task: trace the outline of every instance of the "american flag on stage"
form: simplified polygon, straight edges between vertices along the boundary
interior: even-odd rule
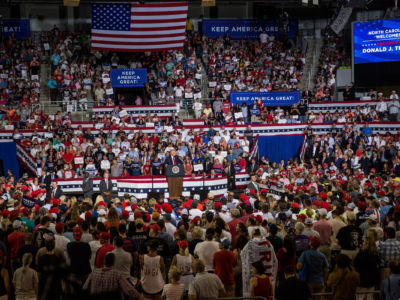
[[[187,16],[188,2],[168,2],[166,3],[156,2],[142,4],[138,3],[92,3],[92,50],[103,50],[122,52],[131,52],[160,51],[172,49],[179,49],[183,48]]]

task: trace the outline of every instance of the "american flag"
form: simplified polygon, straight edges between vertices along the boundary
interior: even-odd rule
[[[92,3],[92,50],[104,50],[120,52],[131,52],[160,51],[172,49],[182,49],[184,44],[188,5],[188,2],[169,2],[167,3],[154,2],[145,4],[135,3]]]

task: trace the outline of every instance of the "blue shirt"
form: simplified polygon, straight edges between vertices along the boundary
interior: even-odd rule
[[[55,80],[49,80],[48,83],[49,88],[51,89],[55,89],[57,86],[57,84]]]
[[[368,135],[372,134],[373,131],[372,128],[368,127],[368,128],[363,127],[365,128],[362,128],[362,130],[363,134],[367,136]]]
[[[306,263],[307,275],[307,282],[316,283],[324,283],[324,274],[323,269],[328,267],[328,263],[325,255],[320,252],[316,250],[306,250],[300,256],[299,260],[304,266]]]
[[[51,61],[52,61],[54,66],[57,66],[58,65],[61,58],[60,59],[60,55],[56,54],[53,54],[51,57]]]

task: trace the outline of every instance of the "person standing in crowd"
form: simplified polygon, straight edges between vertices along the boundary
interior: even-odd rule
[[[215,272],[214,272],[220,279],[224,285],[225,292],[227,297],[234,297],[235,291],[234,268],[236,265],[236,257],[234,253],[229,250],[230,245],[230,241],[227,237],[220,239],[219,243],[220,247],[220,251],[216,252],[213,257],[213,264]]]
[[[99,300],[120,299],[122,295],[127,297],[130,299],[136,299],[145,300],[125,277],[124,275],[113,267],[114,265],[115,257],[114,253],[107,253],[105,257],[104,267],[95,269],[89,276],[84,285],[82,290],[87,290],[90,295],[88,299]]]
[[[251,273],[251,264],[258,261],[262,261],[267,271],[267,275],[271,278],[273,285],[275,285],[275,280],[277,273],[278,266],[278,262],[273,247],[268,240],[264,239],[261,235],[259,227],[258,229],[254,229],[252,238],[241,251],[242,270],[243,286],[243,295],[245,296],[249,295],[250,291],[249,292]]]
[[[380,260],[381,276],[381,280],[388,278],[390,273],[389,262],[392,261],[400,261],[400,241],[395,239],[396,235],[395,229],[391,227],[387,227],[385,230],[386,236],[386,240],[379,243],[378,248],[379,256]]]
[[[355,225],[356,221],[356,214],[349,210],[346,214],[347,222],[347,226],[340,229],[336,237],[341,248],[341,253],[349,256],[349,258],[353,260],[355,258],[357,249],[360,247],[362,239],[362,232],[360,228]]]
[[[219,243],[213,240],[214,238],[215,232],[214,228],[209,228],[206,230],[205,237],[205,241],[198,243],[195,248],[194,252],[194,256],[199,258],[205,265],[205,270],[208,271],[212,271],[214,270],[213,261],[214,254],[218,252],[219,250]]]
[[[114,238],[114,250],[110,252],[115,255],[115,259],[114,268],[118,270],[128,278],[130,277],[131,268],[133,263],[132,256],[131,254],[123,249],[124,243],[124,239],[119,235]]]
[[[142,271],[141,278],[141,287],[145,296],[152,299],[159,300],[161,299],[164,283],[163,274],[165,270],[164,259],[158,255],[157,251],[159,244],[157,240],[151,240],[147,247],[148,254],[140,255],[140,263]]]
[[[192,267],[194,260],[193,256],[189,253],[189,248],[188,250],[189,245],[188,241],[184,240],[179,240],[181,241],[177,241],[177,246],[179,247],[179,251],[174,257],[172,261],[171,266],[176,266],[183,273],[180,275],[180,279],[179,282],[184,284],[185,290],[185,292],[187,292],[189,287],[190,282],[193,280],[193,272]],[[192,239],[193,237],[193,232],[192,234]]]
[[[182,270],[178,269],[176,266],[172,266],[169,271],[168,274],[169,283],[165,285],[164,286],[162,294],[162,299],[165,300],[181,300],[183,297],[185,290],[185,284],[181,283],[180,280],[182,274]]]
[[[100,185],[99,186],[100,192],[103,198],[106,203],[109,203],[112,197],[113,190],[113,186],[112,182],[109,178],[109,174],[108,171],[106,171],[103,176],[105,177],[100,181]]]
[[[201,300],[222,298],[225,296],[225,292],[223,284],[217,275],[205,271],[205,266],[202,260],[198,259],[193,263],[193,271],[195,275],[194,280],[189,284],[188,299],[191,300]]]
[[[12,274],[19,266],[20,264],[20,261],[18,257],[18,251],[21,246],[25,244],[25,234],[23,225],[21,221],[17,219],[13,221],[12,225],[14,232],[8,235],[7,239],[9,248],[10,250],[10,262]]]
[[[91,271],[90,265],[90,261],[91,251],[89,244],[81,241],[82,235],[82,231],[80,227],[76,226],[73,230],[73,235],[74,241],[67,244],[67,251],[70,262],[71,275],[78,284],[79,286],[83,285]]]
[[[98,268],[102,268],[104,265],[104,259],[107,253],[113,251],[114,249],[113,245],[110,242],[110,234],[107,232],[102,232],[99,237],[100,242],[102,246],[97,250],[95,261],[95,267]]]
[[[32,300],[37,299],[38,291],[38,278],[37,273],[34,269],[30,268],[33,259],[31,253],[25,253],[22,259],[22,267],[18,268],[14,273],[12,282],[14,286],[16,300]]]
[[[368,233],[363,237],[363,244],[360,250],[357,254],[354,260],[354,266],[355,270],[359,273],[360,277],[360,284],[358,288],[357,287],[357,292],[366,293],[374,291],[379,282],[379,265],[380,263],[377,249],[375,240],[372,235]],[[362,294],[358,296],[358,300],[374,300],[374,294]]]
[[[39,275],[38,290],[38,299],[52,300],[56,299],[60,299],[62,292],[62,279],[64,278],[66,269],[63,261],[60,257],[55,254],[55,241],[53,235],[46,232],[43,236],[45,242],[45,246],[46,252],[38,258],[37,266]]]
[[[304,272],[303,276],[309,287],[312,293],[320,293],[324,292],[325,288],[324,284],[326,281],[328,274],[328,267],[329,265],[325,256],[321,252],[317,251],[320,246],[320,238],[311,235],[310,240],[310,249],[303,252],[300,257],[297,264],[297,270]]]
[[[358,273],[352,267],[350,258],[346,255],[340,253],[336,258],[336,267],[334,271],[328,276],[327,286],[331,288],[333,293],[333,300],[340,300],[344,299],[355,300],[356,298],[356,289],[360,282],[360,278]]]
[[[333,228],[331,224],[331,223],[326,220],[327,214],[327,210],[324,208],[320,208],[317,212],[319,219],[318,221],[314,223],[312,228],[319,233],[321,244],[320,248],[318,250],[326,256],[328,262],[330,262],[331,254],[331,237],[333,234]]]
[[[83,180],[82,186],[82,190],[84,194],[84,198],[88,198],[92,200],[93,194],[93,181],[90,177],[89,173],[87,172],[85,172],[85,176]]]
[[[308,286],[305,281],[299,280],[296,276],[296,270],[291,266],[287,266],[284,271],[285,281],[280,281],[275,293],[275,298],[278,300],[289,300],[293,299],[304,300],[308,300],[312,299],[312,296]]]
[[[262,261],[257,261],[252,264],[252,272],[254,276],[250,280],[250,296],[254,296],[263,297],[267,299],[268,300],[272,300],[274,292],[273,291],[273,287],[271,278],[265,274],[266,270],[264,265]]]

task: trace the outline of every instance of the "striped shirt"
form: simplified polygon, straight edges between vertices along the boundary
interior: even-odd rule
[[[183,294],[185,290],[185,286],[183,283],[179,283],[177,284],[167,284],[165,285],[162,293],[162,297],[166,296],[166,300],[181,300],[183,296]]]

